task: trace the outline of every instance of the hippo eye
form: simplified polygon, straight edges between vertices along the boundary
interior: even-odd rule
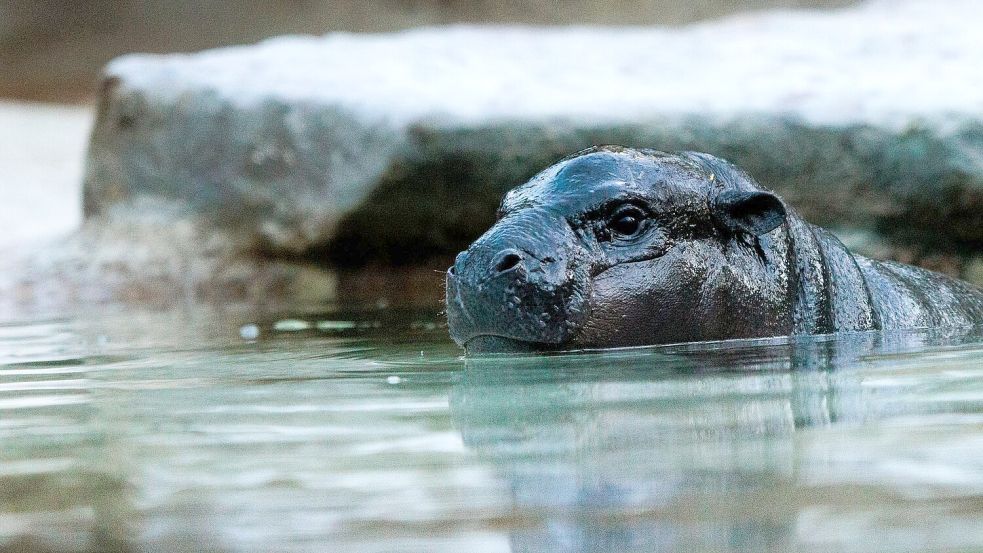
[[[607,225],[612,232],[623,237],[632,237],[640,232],[646,216],[644,211],[634,205],[630,205],[617,210],[609,219]]]

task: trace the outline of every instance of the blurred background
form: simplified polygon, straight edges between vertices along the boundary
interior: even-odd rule
[[[210,0],[197,1],[107,0],[75,1],[52,0],[5,0],[0,6],[0,96],[33,100],[74,102],[92,100],[99,69],[112,58],[128,52],[186,52],[226,45],[249,43],[280,34],[319,34],[331,31],[386,32],[420,26],[473,23],[555,25],[677,25],[739,12],[779,8],[833,8],[855,3],[848,0],[713,0],[691,1],[667,0],[612,0],[605,2],[590,0],[518,0],[505,2],[488,0],[286,0],[282,2]]]
[[[983,283],[983,170],[978,93],[970,67],[979,60],[972,13],[983,13],[971,0],[947,0],[943,3],[833,0],[555,0],[456,0],[114,1],[0,0],[0,165],[6,174],[0,189],[0,311],[136,300],[162,305],[193,300],[263,302],[272,297],[305,302],[348,296],[417,298],[436,306],[443,297],[440,270],[489,225],[502,194],[556,160],[595,143],[710,152],[735,162],[794,206],[806,219],[831,229],[855,252],[919,265]],[[286,41],[236,51],[210,70],[194,70],[205,56],[132,57],[105,73],[108,62],[128,53],[187,53],[290,35],[381,33],[449,25],[553,26],[558,31],[525,36],[561,36],[567,26],[635,28],[634,33],[587,30],[564,35],[570,42],[541,56],[504,44],[499,61],[490,61],[480,32],[420,32],[392,36]],[[606,87],[580,71],[571,49],[622,76],[633,91],[609,87],[596,112],[549,111],[574,97],[588,104]],[[359,101],[342,98],[351,83],[376,93],[368,120],[332,119],[334,112],[355,113]],[[493,118],[436,122],[451,100],[486,116],[502,105],[506,126]],[[430,111],[413,112],[414,120],[376,126],[375,115],[399,120],[402,99],[437,98]],[[544,90],[538,109],[508,112],[519,103],[507,92]],[[608,43],[626,36],[649,37],[620,47],[629,54],[608,65]],[[262,106],[242,109],[233,99],[250,86],[262,95]],[[217,104],[212,84],[194,84],[229,67]],[[276,91],[284,67],[294,80],[284,95]],[[652,67],[676,73],[672,83],[653,77]],[[386,47],[378,60],[366,54],[369,43]],[[276,60],[249,57],[282,47]],[[582,88],[560,89],[572,73]],[[314,104],[289,99],[296,89]],[[634,97],[639,113],[625,106]],[[162,200],[147,209],[146,198]]]

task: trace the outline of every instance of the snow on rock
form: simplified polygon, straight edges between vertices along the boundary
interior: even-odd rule
[[[698,149],[729,158],[787,199],[814,222],[845,228],[873,229],[890,237],[946,249],[983,246],[983,31],[983,3],[973,0],[880,0],[833,12],[776,11],[675,28],[570,28],[460,27],[422,29],[392,34],[333,34],[323,37],[281,37],[258,44],[185,55],[128,55],[107,67],[99,115],[89,152],[84,205],[89,216],[124,208],[143,195],[169,199],[236,235],[244,247],[258,247],[274,253],[329,255],[341,260],[375,258],[398,261],[451,252],[464,245],[489,224],[500,194],[560,157],[593,144],[612,143],[669,150]]]

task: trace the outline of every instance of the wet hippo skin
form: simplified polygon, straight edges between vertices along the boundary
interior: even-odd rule
[[[983,291],[968,283],[904,264],[877,261],[851,254],[832,234],[803,220],[785,203],[730,163],[707,154],[690,152],[676,154],[606,145],[580,152],[550,167],[505,195],[496,224],[458,256],[447,276],[447,314],[451,337],[469,352],[546,351],[850,331],[928,327],[965,327],[983,323]]]

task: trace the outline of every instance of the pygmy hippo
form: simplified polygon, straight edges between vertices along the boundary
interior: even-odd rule
[[[983,290],[940,274],[898,263],[876,261],[852,254],[831,233],[806,222],[780,199],[730,163],[707,154],[690,152],[676,154],[606,145],[582,151],[555,164],[506,194],[498,213],[498,222],[459,256],[447,275],[446,301],[450,336],[468,352],[541,351],[631,346],[681,342],[886,329],[969,326],[983,323]]]

